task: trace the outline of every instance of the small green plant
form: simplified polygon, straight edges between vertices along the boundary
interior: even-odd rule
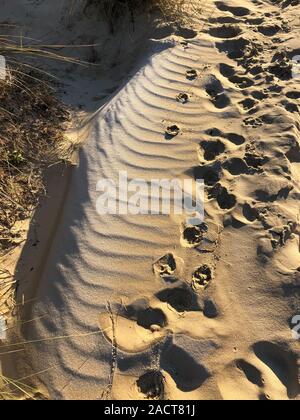
[[[13,150],[13,151],[8,153],[8,161],[10,165],[17,167],[21,166],[26,160],[23,156],[21,152],[17,150]]]

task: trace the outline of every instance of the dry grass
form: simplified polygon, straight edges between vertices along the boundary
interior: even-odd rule
[[[131,19],[133,24],[137,13],[150,13],[157,12],[161,14],[163,20],[180,22],[185,17],[184,9],[189,0],[86,0],[85,6],[85,10],[92,6],[96,6],[106,18],[113,32],[120,19],[127,16]],[[79,0],[72,0],[73,8],[75,2]]]
[[[64,124],[68,117],[68,113],[62,104],[57,100],[53,91],[43,75],[34,68],[26,64],[19,63],[12,55],[14,44],[8,46],[6,41],[4,46],[0,35],[0,54],[4,54],[7,59],[7,74],[5,80],[0,80],[0,200],[0,253],[18,243],[21,239],[18,222],[29,218],[38,203],[40,195],[44,192],[43,175],[44,168],[60,160],[63,156],[62,151]]]
[[[31,61],[26,62],[25,57],[30,58],[38,56],[74,62],[38,46],[24,46],[27,40],[8,35],[0,36],[0,55],[5,57],[7,66],[5,79],[0,80],[0,257],[6,252],[24,240],[25,236],[20,228],[24,220],[30,218],[39,201],[40,196],[45,192],[43,176],[45,168],[67,158],[68,152],[65,148],[64,131],[69,114],[66,109],[56,97],[53,87],[53,83],[45,72],[34,67]],[[0,400],[23,399],[35,399],[37,394],[35,390],[21,381],[12,380],[2,375],[0,362]],[[0,316],[7,320],[15,307],[14,294],[14,281],[12,273],[0,268]]]

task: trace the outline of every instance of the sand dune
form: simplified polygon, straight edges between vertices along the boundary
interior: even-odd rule
[[[293,338],[289,322],[299,309],[299,201],[300,187],[299,162],[299,77],[292,77],[291,58],[298,54],[299,8],[287,2],[210,2],[199,17],[193,19],[194,37],[189,39],[176,35],[149,43],[129,80],[90,118],[85,132],[89,133],[79,152],[79,164],[71,172],[51,239],[37,279],[36,299],[27,309],[30,319],[48,314],[20,331],[27,341],[52,336],[70,336],[66,339],[36,343],[27,347],[26,360],[34,371],[50,369],[39,378],[53,399],[214,399],[294,399],[299,395],[299,342]],[[192,228],[192,238],[187,242],[186,216],[138,215],[99,215],[96,210],[99,180],[109,178],[117,183],[120,171],[127,171],[129,179],[200,178],[205,182],[205,222],[208,230],[200,234]],[[174,124],[179,128],[178,136],[166,138],[166,129]]]

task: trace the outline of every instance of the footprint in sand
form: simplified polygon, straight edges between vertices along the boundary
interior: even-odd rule
[[[181,102],[179,103],[186,104],[189,100],[189,95],[185,93],[179,93],[176,98],[177,102]]]
[[[283,100],[281,103],[286,110],[291,113],[299,113],[299,107],[296,103],[290,102],[292,101]]]
[[[255,385],[259,387],[264,387],[264,381],[262,373],[254,366],[246,361],[242,359],[236,361],[236,365],[238,369],[242,371],[248,380],[250,382]]]
[[[206,92],[210,97],[212,102],[216,108],[221,109],[222,109],[230,105],[230,100],[228,96],[227,96],[221,83],[215,76],[211,75],[212,76],[209,76],[205,84],[205,88]]]
[[[247,98],[242,101],[239,102],[239,104],[245,112],[246,111],[247,111],[252,114],[253,113],[258,111],[257,104],[258,106],[258,102],[255,100],[251,98]]]
[[[206,223],[203,223],[199,225],[194,225],[184,224],[182,225],[181,240],[181,244],[183,247],[190,248],[194,248],[200,246],[200,245],[204,238],[208,230],[208,227]]]
[[[138,325],[153,332],[157,332],[161,330],[163,328],[167,326],[167,319],[165,315],[162,310],[158,309],[159,308],[154,309],[150,307],[146,309],[139,312],[136,316],[137,325]]]
[[[209,198],[212,198],[216,199],[219,206],[222,210],[229,210],[233,209],[236,205],[237,204],[237,200],[235,195],[228,192],[227,188],[222,185],[218,183],[211,189],[210,189],[208,194]]]
[[[199,145],[199,158],[201,162],[204,158],[204,161],[213,161],[219,156],[224,153],[226,148],[225,147],[224,143],[220,140],[215,140],[213,141],[202,141]]]
[[[183,392],[190,392],[199,388],[209,379],[211,375],[204,365],[199,363],[199,360],[196,360],[184,346],[179,346],[171,342],[168,349],[162,352],[160,364],[162,369],[170,375],[179,390]]]
[[[278,32],[282,31],[282,29],[279,25],[273,24],[274,25],[270,24],[271,25],[264,25],[258,26],[258,31],[262,34],[269,37],[276,35]]]
[[[225,161],[222,165],[223,169],[224,169],[234,176],[238,176],[244,174],[248,174],[249,172],[249,168],[247,164],[243,159],[239,158],[230,158]]]
[[[210,29],[209,32],[210,35],[217,38],[222,38],[227,39],[234,38],[241,34],[243,32],[242,31],[238,25],[230,25],[226,24],[219,27],[215,27]]]
[[[196,79],[197,79],[198,75],[198,72],[194,69],[190,69],[186,71],[186,77],[187,79],[192,81]]]
[[[131,353],[138,353],[147,349],[167,335],[168,331],[166,327],[168,326],[168,321],[166,316],[160,308],[152,307],[147,299],[141,299],[127,306],[121,305],[117,305],[113,314],[107,313],[100,314],[99,321],[100,327],[105,337],[111,342],[118,346],[120,350]]]
[[[212,16],[209,20],[209,23],[214,24],[228,24],[237,25],[243,22],[243,20],[230,16],[223,16],[215,18],[213,17]]]
[[[157,293],[156,296],[160,301],[168,304],[179,313],[195,311],[201,311],[201,306],[199,305],[197,296],[193,292],[187,284],[183,283],[181,286],[177,286],[172,288],[165,289]]]
[[[238,75],[236,69],[228,64],[220,63],[219,69],[222,76],[226,77],[230,82],[234,84],[241,89],[249,88],[250,87],[254,85],[254,81],[252,81],[249,77],[243,76]]]
[[[265,164],[269,162],[269,158],[265,156],[260,155],[254,151],[246,151],[244,158],[245,161],[249,168],[259,171]]]
[[[132,321],[136,321],[137,325],[153,332],[156,332],[167,326],[167,317],[161,309],[157,308],[152,308],[149,303],[148,299],[140,299],[125,307],[119,310],[120,315]]]
[[[286,400],[289,398],[296,398],[300,391],[298,374],[298,355],[289,350],[288,346],[284,346],[269,342],[258,342],[253,345],[254,353],[249,354],[249,357],[236,360],[229,364],[222,374],[222,378],[219,384],[223,398],[228,399],[233,395],[236,395],[236,387],[238,383],[240,392],[239,397],[244,399],[271,400]]]
[[[230,77],[229,78],[228,80],[232,83],[236,85],[241,89],[249,88],[250,87],[254,85],[254,81],[252,80],[248,77],[242,76],[234,75]]]
[[[256,356],[265,367],[265,373],[264,384],[266,388],[276,387],[277,390],[287,394],[288,398],[295,398],[300,394],[298,356],[289,349],[288,346],[284,346],[270,342],[259,342],[253,345],[253,349]],[[265,391],[269,394],[271,392]]]
[[[216,2],[216,5],[217,7],[220,11],[229,12],[235,16],[243,17],[248,15],[250,14],[250,10],[244,7],[238,7],[230,6],[224,2]]]
[[[300,92],[298,91],[290,91],[286,93],[286,96],[287,98],[296,100],[300,99]]]
[[[184,264],[184,261],[180,258],[176,257],[172,253],[168,253],[154,262],[153,267],[153,271],[156,276],[160,279],[167,283],[172,283],[176,282]]]
[[[159,274],[160,277],[168,277],[173,276],[176,270],[176,262],[174,257],[173,254],[169,253],[159,259],[153,264],[154,272]]]
[[[165,138],[166,140],[170,140],[177,136],[180,132],[180,128],[175,124],[168,126],[165,131]]]
[[[216,163],[196,167],[193,169],[193,173],[195,180],[204,180],[204,183],[206,187],[211,187],[215,185],[221,180],[222,170],[221,164],[218,162],[214,162]]]
[[[165,378],[160,370],[149,370],[138,379],[136,383],[137,388],[139,393],[143,394],[144,398],[150,400],[164,400],[165,394]]]
[[[192,288],[196,291],[207,288],[211,282],[213,278],[213,271],[211,267],[205,264],[199,267],[194,271],[192,279]]]
[[[246,141],[245,137],[241,135],[234,133],[225,133],[220,130],[218,128],[214,128],[207,130],[205,133],[211,137],[218,137],[223,138],[228,140],[232,143],[237,146],[244,144]]]

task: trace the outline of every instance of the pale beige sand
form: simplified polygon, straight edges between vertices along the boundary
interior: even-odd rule
[[[19,372],[26,362],[34,372],[46,370],[39,378],[54,399],[143,399],[150,395],[170,399],[280,399],[297,398],[299,391],[299,342],[292,338],[290,319],[299,312],[299,195],[300,191],[299,108],[299,79],[292,78],[285,67],[285,56],[272,57],[287,48],[289,59],[298,53],[299,21],[299,5],[281,9],[279,4],[245,1],[209,2],[200,16],[194,16],[195,37],[182,46],[182,35],[192,36],[187,30],[166,39],[138,46],[140,60],[128,80],[89,121],[86,127],[87,139],[79,153],[79,165],[73,169],[67,182],[67,192],[61,195],[61,207],[50,214],[52,236],[39,245],[43,257],[33,280],[25,274],[19,292],[36,299],[26,310],[29,319],[42,317],[22,328],[23,339],[32,340],[69,335],[69,338],[26,345],[26,358],[19,359]],[[99,216],[96,211],[97,183],[102,177],[117,180],[120,170],[127,170],[130,178],[167,178],[193,176],[204,177],[206,184],[222,184],[207,189],[205,207],[208,230],[205,239],[196,247],[185,247],[182,238],[183,217],[149,216]],[[205,264],[211,267],[213,275],[205,289],[193,276],[194,271]],[[163,136],[168,123],[176,123],[182,131],[169,142]],[[170,276],[160,275],[160,257],[168,257]],[[179,105],[175,98],[182,91],[191,95],[188,103]],[[194,81],[186,79],[186,70],[196,69],[199,77]]]

